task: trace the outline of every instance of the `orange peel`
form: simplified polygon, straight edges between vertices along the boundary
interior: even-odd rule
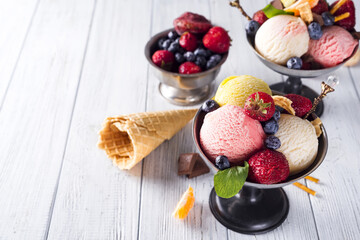
[[[190,210],[193,208],[195,200],[193,189],[190,185],[186,191],[185,191],[172,214],[174,218],[182,219],[186,218]]]

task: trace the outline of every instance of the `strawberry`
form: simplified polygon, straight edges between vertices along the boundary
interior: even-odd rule
[[[266,121],[270,119],[273,115],[275,111],[275,106],[273,98],[268,94],[263,92],[257,92],[252,94],[246,99],[244,107],[245,113],[250,117],[256,120],[262,121]]]
[[[174,20],[173,23],[175,29],[178,34],[180,35],[185,32],[189,32],[195,34],[202,34],[207,32],[212,26],[209,20],[207,20],[204,16],[189,12],[186,12]]]
[[[230,46],[230,42],[231,40],[227,32],[227,31],[220,27],[217,26],[212,28],[207,32],[203,38],[203,43],[205,47],[212,51],[216,53],[224,53],[228,51]]]
[[[257,21],[260,25],[261,26],[267,19],[268,21],[268,19],[263,10],[260,10],[256,12],[253,16],[253,20]]]
[[[197,39],[195,35],[189,32],[186,32],[182,34],[179,41],[180,46],[187,50],[188,51],[194,51],[197,47]]]
[[[281,182],[287,179],[289,175],[289,165],[287,160],[285,156],[281,153],[274,150],[266,149],[267,150],[262,150],[256,153],[248,159],[249,169],[248,176],[249,180],[257,183],[266,184],[273,184]]]
[[[320,15],[324,12],[327,12],[328,10],[328,5],[326,1],[327,0],[319,0],[317,5],[311,9],[312,12],[317,14]]]
[[[166,70],[171,70],[172,65],[174,61],[174,56],[172,52],[165,50],[158,50],[152,55],[152,59],[153,63],[157,65],[157,66]]]
[[[305,114],[309,112],[312,107],[312,102],[307,98],[300,95],[294,94],[288,94],[284,96],[292,101],[291,107],[292,106],[295,111],[295,115],[299,117],[303,117]]]
[[[346,18],[335,23],[337,25],[344,28],[349,31],[352,31],[354,28],[356,22],[355,17],[355,7],[353,1],[349,0],[348,0],[332,15],[337,16],[347,12],[351,13],[350,14],[350,16]],[[338,1],[337,1],[333,3],[330,8],[333,8],[334,6]]]
[[[179,67],[179,73],[182,74],[192,74],[201,72],[201,68],[199,66],[192,62],[186,62],[182,64]]]

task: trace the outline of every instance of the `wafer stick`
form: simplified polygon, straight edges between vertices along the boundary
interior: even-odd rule
[[[305,179],[307,179],[313,182],[318,183],[319,181],[319,179],[309,176],[306,176]]]
[[[299,188],[305,191],[310,194],[314,195],[315,197],[316,192],[313,190],[308,188],[304,185],[300,183],[296,182],[292,184]]]

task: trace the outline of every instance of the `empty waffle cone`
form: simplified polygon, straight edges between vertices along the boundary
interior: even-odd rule
[[[165,140],[169,140],[193,118],[197,110],[198,109],[186,109],[182,110],[176,110],[153,112],[138,113],[107,118],[104,123],[102,128],[99,133],[98,147],[106,151],[106,153],[116,166],[117,165],[120,169],[130,169],[134,166],[155,149]]]

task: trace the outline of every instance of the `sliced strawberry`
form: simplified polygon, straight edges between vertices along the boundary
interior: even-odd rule
[[[275,106],[273,98],[268,94],[263,92],[257,92],[252,94],[246,99],[244,107],[245,113],[252,118],[259,121],[266,121],[270,119],[273,115],[275,111]]]
[[[312,102],[307,98],[300,95],[294,94],[288,94],[284,96],[292,101],[291,107],[292,106],[295,111],[295,115],[299,117],[302,117],[311,110],[312,106]]]
[[[350,16],[344,19],[337,22],[335,22],[335,24],[344,28],[349,31],[351,31],[353,30],[356,23],[355,14],[355,7],[353,1],[349,0],[348,0],[334,13],[333,14],[335,17],[345,13],[348,12],[349,12]],[[331,5],[330,9],[333,8],[338,1],[336,1]]]
[[[328,10],[328,2],[327,4],[326,0],[319,0],[317,5],[311,9],[313,13],[319,14],[320,16],[323,12],[327,12]]]

